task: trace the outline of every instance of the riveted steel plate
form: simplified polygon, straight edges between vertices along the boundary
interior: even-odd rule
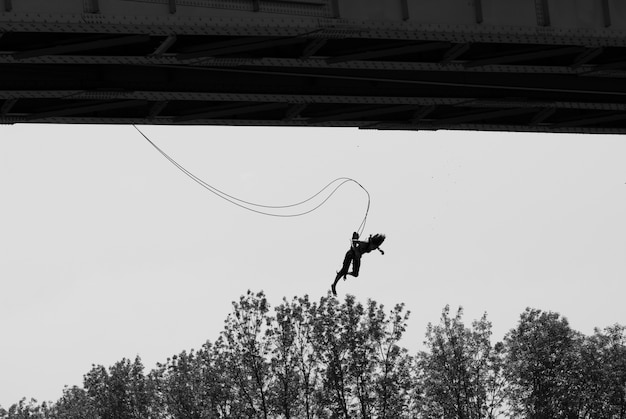
[[[208,8],[214,8],[234,10],[249,12],[257,12],[293,15],[302,16],[325,17],[332,17],[333,13],[332,6],[329,0],[258,0],[258,10],[255,10],[255,3],[251,0],[177,0],[177,6],[190,6]],[[168,4],[168,0],[124,0],[129,2],[146,3]]]

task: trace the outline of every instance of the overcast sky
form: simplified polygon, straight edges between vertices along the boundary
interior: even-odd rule
[[[217,338],[232,302],[247,291],[264,291],[275,306],[282,298],[308,294],[315,300],[326,294],[366,208],[367,196],[356,184],[346,184],[319,210],[302,218],[269,218],[234,207],[198,186],[164,159],[131,126],[0,125],[0,405],[6,408],[23,397],[57,401],[65,385],[79,385],[93,363],[109,366],[123,358],[141,356],[147,371],[172,355]],[[466,325],[486,311],[494,326],[493,342],[501,340],[527,306],[559,312],[568,318],[572,327],[586,334],[615,323],[626,324],[626,139],[622,136],[566,135],[463,132],[394,132],[320,128],[146,127],[141,129],[176,160],[205,181],[237,197],[265,204],[287,204],[307,198],[337,176],[356,178],[371,193],[372,203],[365,234],[386,233],[385,254],[364,254],[360,276],[338,284],[339,299],[349,293],[364,303],[370,297],[389,308],[402,301],[413,314],[403,344],[414,352],[420,348],[428,322],[437,323],[443,306],[464,306]]]

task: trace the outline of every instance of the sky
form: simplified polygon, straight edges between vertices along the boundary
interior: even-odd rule
[[[140,356],[147,371],[173,355],[217,339],[232,303],[248,290],[265,292],[274,307],[285,297],[308,295],[314,300],[326,295],[368,205],[366,193],[355,184],[346,184],[319,209],[303,217],[287,218],[266,217],[237,208],[192,182],[151,147],[132,126],[36,125],[0,126],[0,406],[7,408],[23,397],[56,402],[65,386],[79,385],[93,364],[109,366],[122,359]],[[140,128],[160,147],[199,178],[239,198],[268,205],[285,205],[308,198],[336,177],[356,178],[371,194],[371,206],[364,234],[386,233],[385,256],[375,252],[363,256],[360,276],[338,283],[339,299],[350,293],[363,303],[370,297],[389,309],[403,301],[412,314],[402,344],[414,353],[422,348],[427,323],[438,323],[443,306],[463,307],[466,326],[486,312],[493,325],[493,343],[503,339],[526,307],[558,312],[569,319],[571,327],[586,334],[616,323],[626,324],[626,138],[613,136],[449,131],[425,132],[379,131],[348,128],[299,128],[147,126]]]

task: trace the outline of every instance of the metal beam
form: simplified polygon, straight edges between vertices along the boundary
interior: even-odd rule
[[[15,53],[12,55],[14,59],[18,60],[48,55],[64,54],[83,51],[87,51],[106,48],[115,47],[149,42],[150,38],[148,35],[132,35],[130,36],[117,37],[115,38],[84,42],[66,45],[58,45],[49,47],[30,50]]]
[[[300,58],[307,59],[316,54],[321,48],[325,46],[328,40],[323,38],[316,38],[318,39],[313,39],[308,42],[303,51]]]
[[[435,125],[440,125],[455,124],[478,121],[498,118],[503,117],[523,115],[536,112],[536,108],[516,108],[512,109],[507,109],[491,111],[473,112],[451,117],[439,119],[432,122]]]
[[[171,14],[175,14],[177,11],[177,7],[176,0],[168,0],[169,9],[169,13]]]
[[[366,109],[361,108],[358,110],[351,110],[347,112],[341,112],[318,117],[314,117],[307,120],[309,124],[314,124],[331,121],[350,120],[370,117],[374,116],[385,115],[413,110],[415,109],[415,105],[401,105],[399,106],[370,108]]]
[[[150,56],[159,57],[166,53],[175,43],[177,39],[176,35],[169,35]]]
[[[416,124],[418,123],[425,118],[437,109],[438,105],[429,105],[422,107],[415,112],[412,116],[409,123]]]
[[[579,73],[579,75],[586,75],[598,72],[610,70],[618,70],[626,68],[626,61],[617,61],[615,62],[609,63],[595,66],[595,67],[587,71],[581,72],[583,73]]]
[[[12,1],[13,0],[4,0],[4,8],[5,12],[11,12],[13,8]]]
[[[551,24],[549,9],[548,0],[535,0],[535,9],[536,13],[537,25],[542,26],[550,26]]]
[[[410,14],[408,0],[400,0],[401,2],[401,8],[402,20],[405,21],[409,20],[410,18]]]
[[[477,24],[481,24],[483,21],[483,15],[482,0],[474,0],[475,20]]]
[[[497,56],[489,58],[481,59],[470,61],[463,65],[467,68],[496,64],[500,64],[526,61],[544,58],[549,58],[553,57],[570,55],[580,53],[583,48],[581,47],[564,47],[562,48],[554,48],[544,49],[537,51],[514,54]]]
[[[577,68],[582,66],[586,64],[599,56],[604,52],[604,48],[601,47],[599,48],[588,49],[580,54],[575,58],[573,64],[570,66],[573,68]]]
[[[137,107],[145,105],[148,102],[144,100],[126,100],[117,102],[101,103],[93,105],[87,105],[73,106],[55,110],[31,114],[26,116],[23,120],[30,121],[44,119],[54,117],[58,117],[79,115],[92,112],[105,111],[109,110],[126,108]]]
[[[84,0],[84,12],[87,13],[93,13],[95,14],[100,13],[99,0]]]
[[[529,125],[534,126],[538,125],[545,122],[548,118],[552,117],[556,112],[556,108],[546,108],[536,113],[532,118],[529,123]]]
[[[212,109],[208,109],[203,111],[177,117],[172,120],[176,123],[185,122],[201,119],[209,119],[227,116],[243,115],[252,113],[276,110],[285,108],[288,105],[284,103],[271,103],[267,104],[237,105],[221,106],[215,107]]]
[[[366,51],[349,54],[329,58],[325,61],[329,64],[334,64],[348,61],[359,60],[365,60],[374,58],[378,58],[430,51],[449,48],[452,44],[445,42],[434,42],[430,43],[415,44],[403,46]]]
[[[4,102],[0,108],[0,117],[3,117],[7,115],[18,101],[18,99],[12,98],[4,101]]]
[[[280,3],[287,3],[296,4],[298,5],[303,4],[319,6],[323,6],[327,4],[327,0],[273,0]]]
[[[593,117],[583,118],[578,118],[573,120],[560,122],[550,125],[550,127],[560,128],[565,127],[577,127],[595,124],[601,123],[614,122],[624,120],[626,120],[626,112],[621,112],[619,113],[614,113],[606,115]]]
[[[622,101],[605,102],[585,101],[584,97],[574,101],[559,101],[531,100],[527,99],[509,100],[505,99],[483,100],[474,97],[406,96],[382,96],[326,94],[308,94],[286,93],[232,92],[228,91],[219,93],[213,92],[165,91],[142,90],[129,92],[119,92],[117,96],[106,94],[115,92],[84,91],[70,90],[0,90],[0,101],[16,98],[31,99],[32,104],[38,99],[57,100],[57,102],[71,98],[78,100],[102,100],[129,99],[144,100],[150,103],[165,101],[173,102],[182,101],[189,103],[207,102],[238,103],[280,103],[293,104],[300,103],[315,104],[374,105],[381,106],[411,105],[418,109],[422,107],[443,105],[481,109],[529,107],[537,110],[552,107],[559,109],[574,109],[587,112],[594,111],[626,111],[626,103]]]
[[[207,43],[191,46],[193,47],[182,47],[180,51],[181,54],[185,54],[225,48],[235,47],[245,45],[252,45],[256,43],[260,43],[277,39],[270,37],[248,37],[238,36],[227,40]]]
[[[339,4],[339,0],[330,0],[332,9],[332,17],[335,18],[340,18],[341,16]]]
[[[603,15],[603,24],[605,28],[610,27],[612,24],[611,17],[611,13],[610,9],[609,0],[601,0],[602,9]]]
[[[581,86],[565,84],[555,86],[547,84],[525,83],[513,83],[505,81],[494,80],[474,81],[466,75],[457,80],[443,80],[440,75],[436,78],[425,78],[421,79],[400,77],[384,76],[376,77],[370,74],[362,75],[352,75],[340,73],[334,74],[276,70],[263,68],[259,69],[243,68],[224,68],[197,66],[191,66],[184,69],[215,73],[243,74],[259,76],[276,76],[284,79],[288,78],[299,79],[339,80],[350,82],[372,82],[380,84],[389,83],[394,85],[417,86],[429,86],[441,88],[473,88],[485,91],[500,91],[535,92],[555,94],[567,93],[588,95],[593,94],[606,95],[612,97],[626,96],[626,90],[620,84],[619,88],[610,88],[602,84],[601,88],[591,84]],[[165,68],[176,68],[176,66],[161,66]]]
[[[470,48],[471,44],[467,43],[462,44],[457,44],[453,46],[448,50],[444,54],[443,58],[440,62],[440,64],[448,64],[452,61],[455,60],[467,52]]]
[[[206,57],[224,55],[259,50],[302,43],[306,42],[307,38],[293,37],[288,38],[282,38],[258,42],[246,43],[238,45],[223,47],[215,47],[196,52],[184,53],[179,54],[175,57],[179,60],[185,60]]]
[[[292,104],[287,110],[282,120],[286,122],[290,122],[291,121],[299,116],[300,116],[301,112],[308,107],[308,104]]]
[[[156,117],[166,108],[169,103],[169,101],[158,101],[160,102],[156,102],[150,107],[147,118],[151,119]]]

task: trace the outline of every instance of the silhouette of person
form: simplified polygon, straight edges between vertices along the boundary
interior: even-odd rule
[[[345,255],[342,267],[337,273],[336,277],[331,287],[333,295],[337,296],[336,289],[336,284],[342,276],[345,281],[347,275],[358,277],[360,269],[361,260],[361,256],[374,250],[379,250],[384,256],[384,251],[378,247],[385,241],[385,234],[380,234],[370,235],[368,241],[359,241],[359,235],[355,231],[352,236],[352,243],[350,248]],[[352,271],[349,273],[350,264],[352,264]]]

